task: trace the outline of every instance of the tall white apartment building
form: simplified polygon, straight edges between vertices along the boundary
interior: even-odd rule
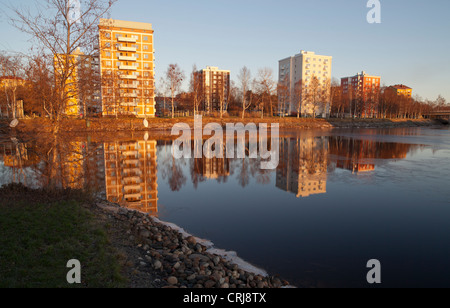
[[[332,56],[317,55],[313,52],[302,50],[299,54],[283,59],[279,61],[279,83],[285,87],[287,95],[281,98],[280,89],[278,94],[280,99],[279,113],[296,114],[298,109],[299,102],[301,102],[301,114],[309,116],[313,114],[325,117],[330,113],[330,99],[322,97],[320,103],[317,102],[318,97],[312,99],[312,95],[308,95],[311,91],[311,82],[316,77],[322,90],[329,94],[331,89],[332,60]]]

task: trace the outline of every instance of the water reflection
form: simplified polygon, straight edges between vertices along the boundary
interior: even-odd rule
[[[277,169],[276,182],[276,186],[280,189],[293,193],[298,197],[308,197],[312,195],[326,193],[328,157],[328,139],[325,137],[310,137],[306,138],[282,138],[280,144],[280,163]]]
[[[381,142],[370,140],[361,140],[353,138],[340,136],[329,138],[330,155],[332,155],[337,168],[349,170],[353,173],[374,171],[376,166],[375,160],[379,159],[405,159],[408,153],[418,147],[409,144],[391,143]]]
[[[421,130],[415,135],[410,132],[384,133],[373,131],[327,133],[315,132],[286,134],[279,138],[280,160],[277,170],[260,170],[260,159],[250,159],[247,144],[244,158],[236,159],[221,158],[174,159],[172,155],[172,141],[118,136],[55,139],[43,136],[37,139],[21,140],[0,136],[0,183],[20,182],[33,187],[85,188],[101,194],[108,200],[158,216],[162,219],[179,225],[195,235],[212,240],[218,247],[235,251],[242,257],[252,263],[282,276],[297,285],[366,286],[366,262],[372,258],[381,258],[386,279],[382,286],[401,286],[406,281],[415,286],[431,281],[448,286],[449,229],[448,188],[450,134],[441,131]]]
[[[106,196],[109,201],[121,204],[133,209],[148,213],[152,215],[157,215],[158,211],[158,194],[156,141],[126,141],[124,142],[113,142],[104,144],[105,177],[106,191]]]
[[[104,195],[109,201],[158,216],[158,171],[162,180],[174,192],[181,191],[187,183],[187,173],[190,173],[190,181],[196,190],[201,183],[209,181],[226,184],[230,177],[244,188],[248,186],[253,178],[260,185],[270,185],[271,175],[275,173],[274,185],[279,189],[294,194],[298,199],[327,193],[327,176],[337,168],[351,171],[353,173],[374,171],[380,160],[405,159],[408,153],[420,146],[416,145],[364,140],[342,136],[317,136],[309,134],[302,136],[281,137],[279,141],[280,145],[280,161],[276,170],[260,170],[260,159],[249,159],[248,144],[246,150],[246,157],[242,159],[212,158],[175,159],[172,155],[172,141],[140,140],[131,140],[108,142],[92,142],[90,137],[84,141],[36,139],[22,144],[15,138],[3,138],[0,142],[0,159],[2,163],[2,183],[19,182],[34,187],[54,187],[91,190]]]

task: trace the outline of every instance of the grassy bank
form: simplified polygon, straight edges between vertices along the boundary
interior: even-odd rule
[[[109,243],[105,226],[99,223],[89,210],[82,206],[85,200],[78,195],[68,192],[53,193],[41,191],[33,191],[17,185],[10,185],[0,189],[0,224],[1,228],[0,239],[0,288],[55,288],[78,287],[121,287],[124,281],[120,273],[120,266],[114,250]],[[80,261],[82,267],[81,271],[82,285],[71,285],[67,283],[66,276],[70,269],[65,267],[70,259],[76,259]]]
[[[281,129],[293,130],[294,129],[314,129],[351,128],[369,127],[370,128],[382,128],[405,127],[443,125],[437,121],[422,119],[413,120],[405,119],[336,119],[288,118],[247,118],[244,120],[238,117],[227,117],[222,119],[205,117],[203,120],[203,125],[210,123],[218,123],[223,126],[229,123],[253,123],[257,124],[264,123],[278,123]],[[143,119],[122,119],[100,118],[91,119],[87,122],[82,119],[65,119],[62,124],[61,132],[104,132],[135,131],[166,132],[171,130],[176,123],[186,123],[192,127],[194,126],[194,120],[192,116],[188,118],[178,118],[174,119],[160,118],[148,119],[149,124],[148,128],[144,127]],[[48,119],[23,119],[15,130],[24,133],[47,133],[52,131],[52,122]],[[7,127],[7,122],[3,120],[2,127]]]

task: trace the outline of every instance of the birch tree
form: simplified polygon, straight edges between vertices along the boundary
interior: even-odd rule
[[[182,82],[184,81],[185,77],[184,73],[177,64],[170,64],[166,72],[166,80],[168,84],[168,88],[170,89],[171,96],[172,114],[172,118],[176,117],[175,116],[175,112],[174,101],[177,94],[181,89]]]
[[[62,119],[68,103],[74,96],[74,87],[70,83],[78,64],[71,55],[78,49],[82,50],[85,55],[93,55],[95,47],[98,43],[97,38],[99,19],[109,12],[116,0],[40,0],[35,2],[34,6],[19,6],[10,8],[11,13],[10,20],[11,24],[21,31],[30,35],[31,39],[47,54],[50,54],[54,61],[55,73],[57,72],[55,88],[58,94],[58,101],[54,111],[53,122],[53,133],[57,134],[60,129]]]
[[[242,119],[244,119],[246,110],[251,106],[251,100],[250,98],[249,100],[247,95],[250,90],[251,92],[251,87],[252,81],[251,76],[251,72],[245,65],[241,70],[238,76],[238,79],[241,95]]]

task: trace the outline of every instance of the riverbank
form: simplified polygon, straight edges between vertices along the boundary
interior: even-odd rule
[[[73,287],[66,282],[67,269],[65,264],[72,259],[78,259],[82,266],[82,284],[74,287],[117,287],[142,288],[280,288],[289,284],[280,278],[267,275],[264,271],[243,262],[235,256],[213,248],[211,243],[192,237],[181,230],[158,220],[146,214],[124,208],[106,201],[96,201],[79,197],[76,192],[66,191],[56,193],[29,189],[19,185],[10,185],[0,189],[1,200],[6,200],[0,207],[0,221],[2,226],[0,260],[1,287]]]
[[[270,124],[275,123],[279,124],[280,129],[287,130],[314,129],[353,128],[384,128],[437,126],[441,126],[444,124],[436,120],[422,119],[411,120],[407,119],[309,119],[303,118],[299,119],[295,118],[248,118],[244,119],[231,117],[222,119],[212,118],[202,118],[203,127],[209,123],[218,123],[224,127],[229,123],[235,124],[238,123]],[[126,131],[146,131],[152,134],[168,135],[176,123],[187,123],[192,129],[194,126],[194,120],[191,116],[190,118],[165,119],[158,118],[152,119],[148,119],[148,127],[144,126],[143,119],[112,119],[108,118],[84,120],[80,119],[65,119],[62,123],[61,132],[75,133],[79,132],[102,133]],[[52,122],[48,119],[43,119],[26,119],[20,120],[19,125],[13,130],[20,133],[50,133],[52,130]],[[1,129],[4,133],[10,130],[8,121],[2,120],[0,124]]]

